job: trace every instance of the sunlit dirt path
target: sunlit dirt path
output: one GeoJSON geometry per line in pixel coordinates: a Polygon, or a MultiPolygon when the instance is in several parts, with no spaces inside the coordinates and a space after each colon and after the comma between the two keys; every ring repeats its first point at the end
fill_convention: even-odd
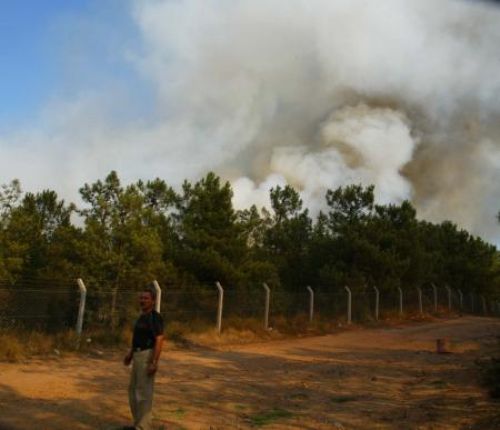
{"type": "MultiPolygon", "coordinates": [[[[477,363],[499,351],[500,319],[465,317],[464,318],[373,329],[354,328],[329,335],[217,348],[168,349],[163,357],[156,387],[155,407],[156,427],[166,429],[326,429],[500,429],[500,404],[489,400],[484,389],[479,385],[477,363]],[[436,338],[449,338],[451,354],[436,354],[436,338]]],[[[0,363],[0,430],[23,430],[116,429],[128,423],[129,417],[126,392],[128,381],[128,369],[121,364],[121,352],[105,352],[102,357],[85,357],[79,356],[31,360],[21,363],[0,363]]]]}

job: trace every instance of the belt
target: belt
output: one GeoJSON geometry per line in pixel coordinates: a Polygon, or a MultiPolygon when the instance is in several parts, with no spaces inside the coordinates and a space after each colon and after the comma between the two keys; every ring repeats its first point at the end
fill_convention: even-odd
{"type": "Polygon", "coordinates": [[[135,347],[137,348],[133,348],[133,352],[139,352],[147,350],[151,350],[153,348],[149,347],[135,347]]]}

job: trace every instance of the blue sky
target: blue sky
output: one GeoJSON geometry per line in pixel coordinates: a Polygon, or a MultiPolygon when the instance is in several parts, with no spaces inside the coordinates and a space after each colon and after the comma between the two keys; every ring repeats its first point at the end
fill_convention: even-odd
{"type": "Polygon", "coordinates": [[[47,103],[56,98],[71,99],[79,92],[90,88],[95,91],[105,88],[110,81],[134,88],[139,100],[145,88],[145,84],[136,73],[133,67],[126,59],[126,50],[133,49],[139,42],[130,14],[128,0],[0,0],[0,130],[18,127],[26,122],[34,121],[37,115],[47,103]]]}

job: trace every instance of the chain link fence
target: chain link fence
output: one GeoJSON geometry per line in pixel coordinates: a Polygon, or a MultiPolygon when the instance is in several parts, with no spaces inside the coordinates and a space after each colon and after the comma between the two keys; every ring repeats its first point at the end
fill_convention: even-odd
{"type": "MultiPolygon", "coordinates": [[[[474,293],[465,294],[455,288],[427,286],[420,288],[381,290],[371,287],[353,289],[332,287],[324,285],[292,292],[271,287],[268,308],[266,304],[266,288],[261,284],[253,284],[239,289],[223,286],[222,329],[230,327],[243,328],[252,321],[263,328],[282,327],[300,321],[307,326],[318,322],[359,323],[390,318],[464,313],[477,315],[500,316],[500,298],[487,297],[474,293]]],[[[11,329],[15,328],[53,332],[75,328],[82,299],[76,280],[24,280],[15,282],[0,280],[0,329],[11,329]]],[[[214,283],[178,286],[169,285],[161,289],[161,311],[167,325],[177,323],[206,328],[216,326],[219,313],[219,292],[214,283]]],[[[87,287],[85,311],[82,315],[84,331],[99,329],[112,330],[131,325],[139,313],[138,300],[138,289],[103,286],[98,282],[88,282],[87,287]]]]}
{"type": "Polygon", "coordinates": [[[79,293],[75,281],[45,280],[28,280],[24,280],[15,282],[0,280],[0,328],[6,329],[21,328],[52,332],[75,327],[79,302],[79,293]]]}

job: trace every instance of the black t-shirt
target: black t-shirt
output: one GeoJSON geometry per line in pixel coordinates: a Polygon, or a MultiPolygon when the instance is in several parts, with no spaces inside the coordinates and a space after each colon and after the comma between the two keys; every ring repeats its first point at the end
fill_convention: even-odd
{"type": "Polygon", "coordinates": [[[160,314],[157,311],[153,310],[147,314],[141,314],[134,326],[132,345],[134,349],[138,348],[143,349],[147,349],[154,348],[156,339],[156,337],[163,334],[163,320],[160,314]]]}

